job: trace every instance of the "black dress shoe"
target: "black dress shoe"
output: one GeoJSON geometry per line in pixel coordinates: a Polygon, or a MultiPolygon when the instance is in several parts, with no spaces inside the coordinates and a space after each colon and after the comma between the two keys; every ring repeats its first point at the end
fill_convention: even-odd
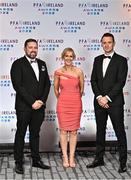
{"type": "Polygon", "coordinates": [[[121,164],[118,170],[119,173],[123,173],[127,171],[127,168],[125,164],[125,166],[121,166],[121,164]]]}
{"type": "Polygon", "coordinates": [[[50,166],[48,166],[44,164],[43,163],[40,159],[39,161],[33,161],[33,162],[32,166],[35,167],[37,167],[43,169],[50,169],[50,166]]]}
{"type": "Polygon", "coordinates": [[[98,166],[104,166],[104,160],[103,159],[101,160],[95,159],[92,163],[86,166],[88,168],[94,168],[98,166]]]}
{"type": "Polygon", "coordinates": [[[23,164],[19,163],[16,163],[15,168],[15,172],[19,174],[23,174],[24,172],[23,168],[23,164]]]}

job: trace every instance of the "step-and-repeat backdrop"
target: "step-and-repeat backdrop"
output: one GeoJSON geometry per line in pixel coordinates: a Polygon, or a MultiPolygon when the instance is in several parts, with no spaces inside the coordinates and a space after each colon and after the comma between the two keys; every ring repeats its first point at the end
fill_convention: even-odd
{"type": "MultiPolygon", "coordinates": [[[[93,94],[91,89],[90,78],[94,57],[102,53],[103,53],[101,46],[100,39],[104,32],[109,32],[114,34],[116,41],[116,45],[115,49],[117,53],[127,57],[129,68],[126,85],[124,89],[125,105],[125,125],[128,141],[128,150],[131,150],[131,143],[130,139],[131,133],[131,92],[131,45],[131,0],[48,0],[25,0],[27,1],[19,0],[0,0],[0,143],[13,143],[16,129],[16,118],[14,106],[15,100],[15,92],[12,87],[10,76],[10,69],[13,62],[18,58],[24,55],[23,47],[24,41],[28,38],[37,38],[39,45],[39,52],[38,57],[45,61],[47,65],[50,77],[51,85],[51,89],[47,103],[45,120],[41,128],[40,137],[40,150],[46,151],[51,150],[58,151],[59,134],[56,110],[56,99],[53,90],[53,79],[54,71],[62,66],[63,62],[60,57],[62,50],[66,47],[72,47],[75,51],[77,57],[73,64],[84,70],[85,82],[84,96],[82,97],[83,103],[83,111],[81,119],[81,127],[78,132],[78,141],[95,141],[96,135],[96,127],[93,104],[93,94]]],[[[106,140],[117,140],[109,119],[106,134],[106,140]]],[[[24,141],[28,142],[29,136],[28,130],[24,141]]]]}

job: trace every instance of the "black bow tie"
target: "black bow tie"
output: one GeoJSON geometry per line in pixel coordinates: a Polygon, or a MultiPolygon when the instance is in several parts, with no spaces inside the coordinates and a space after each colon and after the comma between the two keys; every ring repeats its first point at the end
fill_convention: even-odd
{"type": "Polygon", "coordinates": [[[105,56],[104,54],[103,59],[107,58],[110,59],[111,59],[111,56],[105,56]]]}
{"type": "Polygon", "coordinates": [[[30,60],[31,65],[32,63],[36,63],[38,61],[36,60],[30,60]]]}

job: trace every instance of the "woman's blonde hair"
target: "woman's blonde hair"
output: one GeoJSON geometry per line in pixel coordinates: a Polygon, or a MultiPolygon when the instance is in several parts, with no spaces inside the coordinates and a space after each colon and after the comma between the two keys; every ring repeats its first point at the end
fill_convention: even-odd
{"type": "Polygon", "coordinates": [[[68,47],[64,49],[61,55],[61,58],[64,59],[65,54],[69,51],[70,53],[71,51],[73,55],[73,59],[77,58],[76,57],[76,55],[73,49],[69,47],[68,47]]]}

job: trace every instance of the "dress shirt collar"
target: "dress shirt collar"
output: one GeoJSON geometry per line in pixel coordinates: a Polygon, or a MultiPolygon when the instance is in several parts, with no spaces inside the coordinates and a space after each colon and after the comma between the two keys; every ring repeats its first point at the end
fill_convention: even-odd
{"type": "Polygon", "coordinates": [[[108,54],[104,54],[104,56],[111,56],[111,59],[114,54],[114,50],[113,52],[107,55],[108,54]]]}
{"type": "Polygon", "coordinates": [[[29,62],[30,64],[31,62],[32,61],[36,61],[36,59],[32,59],[26,56],[25,56],[29,62]]]}

